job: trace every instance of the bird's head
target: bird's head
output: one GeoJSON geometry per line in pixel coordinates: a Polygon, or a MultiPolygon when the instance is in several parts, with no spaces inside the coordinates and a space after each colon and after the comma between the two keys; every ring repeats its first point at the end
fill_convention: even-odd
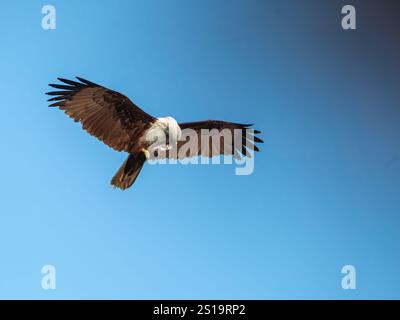
{"type": "Polygon", "coordinates": [[[180,139],[182,134],[181,129],[178,124],[176,120],[172,117],[168,116],[163,118],[158,118],[158,120],[162,126],[167,138],[167,144],[171,145],[176,144],[179,139],[180,139]]]}

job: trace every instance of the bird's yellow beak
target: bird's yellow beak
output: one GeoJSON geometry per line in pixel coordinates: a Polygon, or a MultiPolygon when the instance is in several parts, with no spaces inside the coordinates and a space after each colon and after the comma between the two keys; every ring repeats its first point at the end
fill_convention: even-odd
{"type": "Polygon", "coordinates": [[[142,151],[145,155],[146,157],[146,159],[150,159],[150,153],[147,149],[143,148],[142,151]]]}

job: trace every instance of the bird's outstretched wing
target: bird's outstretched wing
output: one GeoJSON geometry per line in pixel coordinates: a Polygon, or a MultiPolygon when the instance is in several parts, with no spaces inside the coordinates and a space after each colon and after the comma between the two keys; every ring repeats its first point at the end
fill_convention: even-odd
{"type": "Polygon", "coordinates": [[[241,124],[223,121],[212,120],[195,122],[181,123],[179,125],[183,133],[182,139],[177,144],[176,149],[169,152],[166,157],[174,157],[183,158],[197,156],[212,157],[222,155],[232,155],[237,159],[241,159],[241,155],[246,156],[250,156],[248,149],[256,151],[260,151],[254,143],[263,143],[263,141],[255,135],[262,132],[251,129],[252,124],[241,124]]]}
{"type": "Polygon", "coordinates": [[[137,140],[143,133],[156,119],[151,116],[142,110],[125,96],[117,92],[96,84],[84,79],[77,77],[78,82],[60,78],[57,79],[65,84],[48,84],[52,87],[61,90],[46,93],[47,95],[54,96],[47,101],[52,101],[51,107],[57,107],[63,111],[77,122],[81,122],[83,129],[117,151],[122,151],[133,152],[135,148],[137,140]]]}

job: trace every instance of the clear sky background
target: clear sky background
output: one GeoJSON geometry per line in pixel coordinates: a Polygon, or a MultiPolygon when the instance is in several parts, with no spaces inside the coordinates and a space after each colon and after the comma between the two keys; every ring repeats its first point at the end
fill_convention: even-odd
{"type": "Polygon", "coordinates": [[[400,298],[400,206],[399,202],[400,178],[399,100],[400,64],[398,4],[394,1],[281,1],[251,0],[51,1],[57,11],[57,30],[44,31],[41,27],[41,9],[46,1],[19,1],[1,2],[0,25],[1,159],[0,214],[0,298],[56,299],[61,298],[163,299],[226,298],[261,299],[400,298]],[[124,93],[153,116],[173,115],[178,121],[213,119],[255,123],[265,142],[256,158],[254,175],[234,176],[234,166],[146,165],[133,187],[125,192],[111,189],[109,181],[127,156],[114,151],[90,136],[59,110],[47,108],[45,92],[56,77],[72,78],[75,74],[124,93]],[[341,27],[341,6],[353,3],[357,10],[357,31],[344,31],[341,27]],[[41,286],[41,267],[48,264],[55,265],[57,272],[57,290],[43,290],[41,286]],[[341,267],[347,264],[355,265],[357,272],[357,290],[341,289],[341,267]]]}

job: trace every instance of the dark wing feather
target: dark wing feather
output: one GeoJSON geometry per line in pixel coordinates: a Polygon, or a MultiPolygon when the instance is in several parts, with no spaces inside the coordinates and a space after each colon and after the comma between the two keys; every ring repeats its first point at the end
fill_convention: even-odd
{"type": "Polygon", "coordinates": [[[65,84],[50,84],[50,86],[61,90],[46,93],[53,97],[47,101],[55,101],[49,106],[54,107],[58,107],[77,122],[81,121],[83,129],[117,151],[122,151],[133,152],[137,146],[137,141],[142,135],[144,130],[150,127],[156,119],[143,111],[125,96],[115,91],[106,88],[84,79],[77,77],[78,82],[61,78],[57,79],[65,84]]]}
{"type": "Polygon", "coordinates": [[[186,139],[179,141],[176,147],[178,150],[172,150],[167,156],[175,155],[180,158],[185,157],[201,156],[212,157],[222,155],[232,155],[239,160],[242,156],[251,156],[248,150],[259,151],[255,143],[264,143],[261,139],[255,136],[261,131],[251,129],[252,124],[243,124],[214,120],[203,121],[184,123],[179,124],[184,136],[186,131],[186,139]],[[202,133],[202,129],[208,129],[210,134],[206,133],[202,133]],[[224,132],[231,135],[230,139],[222,133],[224,132]],[[198,138],[193,139],[194,134],[198,138]],[[215,143],[213,144],[213,136],[215,143]]]}

